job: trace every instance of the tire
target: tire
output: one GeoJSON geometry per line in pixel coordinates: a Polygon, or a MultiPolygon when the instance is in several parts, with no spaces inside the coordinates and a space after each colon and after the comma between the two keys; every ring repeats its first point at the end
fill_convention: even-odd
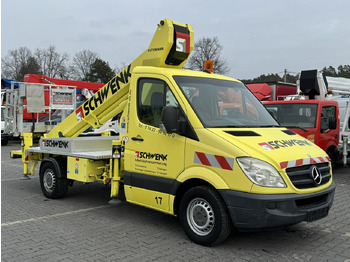
{"type": "Polygon", "coordinates": [[[4,146],[8,144],[8,140],[6,139],[2,139],[1,142],[1,146],[4,146]]]}
{"type": "Polygon", "coordinates": [[[195,243],[206,246],[211,246],[219,243],[225,240],[231,232],[232,225],[231,220],[225,205],[218,192],[213,188],[206,186],[198,186],[188,190],[184,195],[180,203],[179,216],[181,223],[187,236],[195,243]]]}
{"type": "Polygon", "coordinates": [[[40,180],[41,189],[44,195],[48,198],[52,199],[56,199],[61,198],[65,196],[68,190],[68,181],[66,178],[62,178],[61,175],[61,170],[56,160],[54,159],[50,159],[50,161],[46,161],[41,164],[39,176],[40,180]]]}
{"type": "Polygon", "coordinates": [[[336,149],[330,149],[325,152],[328,154],[328,155],[331,161],[332,170],[333,169],[335,168],[338,161],[337,157],[337,153],[338,153],[336,149]]]}

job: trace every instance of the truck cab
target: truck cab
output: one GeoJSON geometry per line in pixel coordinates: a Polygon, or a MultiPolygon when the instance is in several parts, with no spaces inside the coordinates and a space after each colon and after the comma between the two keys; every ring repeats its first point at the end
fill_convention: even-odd
{"type": "Polygon", "coordinates": [[[187,234],[198,243],[207,244],[215,229],[214,223],[209,220],[215,218],[208,209],[219,208],[209,197],[215,191],[222,204],[228,208],[227,218],[216,215],[215,219],[224,220],[240,231],[270,228],[322,218],[326,215],[333,200],[334,188],[331,177],[331,169],[327,155],[311,142],[279,125],[264,107],[242,83],[231,78],[207,73],[149,67],[135,67],[130,88],[128,106],[121,116],[121,137],[124,147],[124,187],[126,199],[130,202],[179,216],[187,234]],[[316,182],[312,177],[312,169],[323,178],[316,182]]]}
{"type": "Polygon", "coordinates": [[[340,126],[339,119],[339,111],[338,102],[330,100],[291,100],[282,102],[276,101],[270,101],[264,102],[264,105],[279,123],[281,125],[306,138],[314,143],[327,152],[332,161],[337,161],[337,147],[339,143],[339,130],[340,126]]]}

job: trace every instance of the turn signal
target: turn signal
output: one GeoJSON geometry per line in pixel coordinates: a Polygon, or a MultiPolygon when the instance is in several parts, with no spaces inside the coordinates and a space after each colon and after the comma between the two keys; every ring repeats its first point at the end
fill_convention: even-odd
{"type": "Polygon", "coordinates": [[[307,136],[307,140],[308,140],[314,143],[315,141],[315,134],[312,134],[307,136]]]}

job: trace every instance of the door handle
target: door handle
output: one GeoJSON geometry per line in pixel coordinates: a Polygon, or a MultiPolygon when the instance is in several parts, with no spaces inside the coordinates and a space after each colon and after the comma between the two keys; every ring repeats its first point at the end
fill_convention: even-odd
{"type": "Polygon", "coordinates": [[[140,142],[144,141],[144,139],[140,137],[132,137],[131,139],[134,141],[140,141],[140,142]]]}

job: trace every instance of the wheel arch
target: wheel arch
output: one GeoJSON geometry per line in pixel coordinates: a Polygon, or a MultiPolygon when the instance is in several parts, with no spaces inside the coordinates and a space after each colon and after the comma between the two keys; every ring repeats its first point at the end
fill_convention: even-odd
{"type": "Polygon", "coordinates": [[[177,177],[178,186],[175,191],[174,207],[174,215],[178,215],[179,208],[183,195],[191,188],[202,185],[205,185],[214,189],[218,191],[220,196],[222,196],[218,189],[229,189],[229,188],[225,181],[216,173],[206,168],[198,167],[195,167],[188,169],[177,177]]]}
{"type": "Polygon", "coordinates": [[[40,173],[43,166],[46,162],[51,162],[57,169],[59,171],[57,175],[60,178],[67,178],[67,158],[63,157],[59,156],[61,157],[47,157],[42,159],[40,166],[40,171],[39,171],[40,173]]]}
{"type": "Polygon", "coordinates": [[[338,161],[338,151],[337,147],[333,144],[332,144],[328,146],[326,150],[327,155],[329,156],[332,162],[332,166],[334,166],[338,161]]]}
{"type": "Polygon", "coordinates": [[[67,193],[69,184],[68,184],[66,168],[65,162],[66,160],[65,158],[57,157],[58,158],[52,157],[47,157],[42,160],[40,167],[39,174],[40,186],[43,194],[48,198],[52,199],[56,199],[64,197],[67,193]]]}

